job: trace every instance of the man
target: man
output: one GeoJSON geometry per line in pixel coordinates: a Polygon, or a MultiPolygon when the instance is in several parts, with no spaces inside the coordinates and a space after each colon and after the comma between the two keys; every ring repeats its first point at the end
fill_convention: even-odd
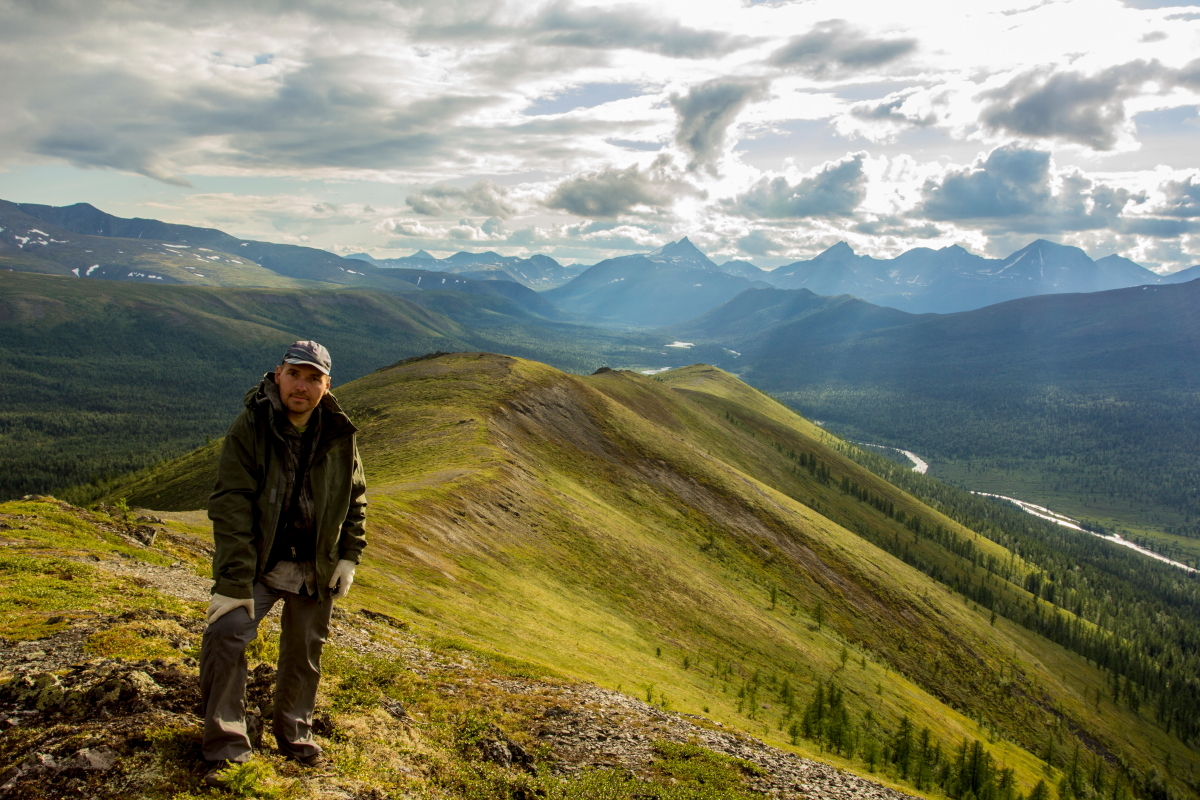
{"type": "Polygon", "coordinates": [[[200,657],[200,679],[205,721],[202,751],[211,766],[204,783],[223,788],[222,770],[250,758],[251,746],[246,730],[244,697],[247,678],[246,645],[256,637],[259,622],[280,599],[283,606],[272,730],[281,753],[315,769],[327,764],[312,735],[311,723],[320,674],[320,655],[327,636],[333,600],[347,596],[364,546],[365,482],[356,444],[356,429],[329,392],[331,359],[327,349],[313,341],[297,341],[288,348],[279,366],[245,395],[245,407],[227,433],[220,456],[217,483],[207,505],[215,536],[214,581],[200,657]]]}

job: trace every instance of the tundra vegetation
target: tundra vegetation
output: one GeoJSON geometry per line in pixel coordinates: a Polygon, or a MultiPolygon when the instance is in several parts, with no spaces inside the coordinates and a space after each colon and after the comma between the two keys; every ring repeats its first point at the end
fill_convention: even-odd
{"type": "MultiPolygon", "coordinates": [[[[588,681],[877,779],[920,795],[955,798],[1183,798],[1197,793],[1196,724],[1200,586],[1184,572],[917,476],[848,444],[720,370],[698,365],[649,377],[611,369],[582,379],[530,361],[476,352],[405,360],[336,389],[359,426],[371,497],[371,548],[345,612],[392,620],[426,652],[470,654],[471,668],[455,670],[333,648],[320,706],[337,768],[383,793],[435,788],[444,797],[513,797],[526,790],[558,797],[735,797],[755,790],[753,770],[685,743],[659,745],[635,784],[615,768],[556,773],[556,751],[537,736],[541,709],[504,691],[511,680],[588,681]],[[533,763],[529,770],[479,759],[477,741],[496,741],[495,729],[519,745],[533,763]],[[402,725],[391,702],[425,727],[402,725]]],[[[38,518],[6,530],[5,575],[42,576],[7,602],[5,641],[40,641],[92,614],[110,594],[136,605],[141,594],[88,589],[108,574],[80,557],[95,547],[78,528],[82,512],[32,500],[0,509],[38,518]]],[[[110,488],[106,509],[118,499],[182,521],[205,501],[216,453],[215,443],[110,488]]],[[[194,604],[120,621],[138,635],[93,632],[92,652],[113,659],[176,659],[185,671],[200,607],[194,604]]],[[[194,786],[196,720],[184,715],[146,741],[176,781],[161,797],[194,786]]],[[[203,567],[204,527],[172,523],[158,558],[203,567]]],[[[246,786],[281,787],[305,780],[266,752],[245,775],[246,786]]],[[[6,753],[27,753],[30,732],[5,733],[6,753]]],[[[377,641],[394,635],[394,626],[361,625],[377,641]]]]}

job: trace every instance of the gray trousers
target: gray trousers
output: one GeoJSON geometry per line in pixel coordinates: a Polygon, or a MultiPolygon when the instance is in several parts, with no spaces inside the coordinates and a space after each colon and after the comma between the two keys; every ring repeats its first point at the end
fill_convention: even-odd
{"type": "Polygon", "coordinates": [[[210,624],[203,635],[200,659],[200,686],[205,719],[202,749],[205,760],[244,762],[250,758],[251,748],[245,721],[245,695],[248,667],[245,651],[248,644],[256,638],[259,624],[279,599],[284,601],[274,702],[273,731],[280,751],[287,756],[300,759],[322,752],[311,734],[312,717],[320,675],[320,658],[323,645],[327,640],[333,600],[330,592],[324,601],[309,596],[274,590],[259,581],[253,587],[254,619],[250,619],[243,608],[236,608],[210,624]]]}

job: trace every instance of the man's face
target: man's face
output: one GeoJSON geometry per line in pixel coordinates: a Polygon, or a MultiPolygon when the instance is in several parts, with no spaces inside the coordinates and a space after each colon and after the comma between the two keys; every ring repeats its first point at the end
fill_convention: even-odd
{"type": "Polygon", "coordinates": [[[292,414],[305,414],[313,410],[329,390],[330,378],[315,367],[309,365],[283,363],[275,369],[275,379],[284,407],[292,414]]]}

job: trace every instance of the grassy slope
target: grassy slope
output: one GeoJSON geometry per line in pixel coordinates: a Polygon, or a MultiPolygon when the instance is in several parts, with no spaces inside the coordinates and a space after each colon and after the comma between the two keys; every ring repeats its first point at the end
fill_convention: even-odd
{"type": "Polygon", "coordinates": [[[239,392],[253,384],[293,340],[311,337],[329,346],[335,355],[335,378],[341,382],[403,357],[435,349],[461,349],[468,335],[461,325],[395,295],[365,292],[153,286],[0,271],[0,361],[7,375],[0,396],[0,497],[88,482],[94,474],[126,472],[188,449],[223,432],[240,404],[239,392]]]}
{"type": "MultiPolygon", "coordinates": [[[[1044,772],[1038,756],[1053,737],[1068,751],[1076,731],[1096,749],[1145,769],[1169,752],[1177,773],[1196,756],[1142,717],[1103,702],[1099,714],[1086,700],[1105,691],[1104,676],[1081,659],[971,606],[942,586],[868,543],[869,536],[913,537],[907,529],[835,488],[845,474],[927,521],[974,536],[824,446],[829,435],[724,373],[701,365],[668,373],[655,380],[620,371],[577,379],[536,363],[483,354],[459,354],[405,363],[343,386],[338,395],[360,426],[371,491],[372,550],[360,578],[360,602],[412,621],[417,629],[516,657],[738,726],[781,744],[787,740],[778,688],[785,677],[799,691],[801,709],[822,679],[836,679],[857,715],[870,710],[884,735],[906,714],[950,747],[965,737],[987,738],[997,760],[1015,769],[1026,792],[1044,772]],[[828,466],[835,478],[828,486],[795,465],[791,452],[808,452],[828,466]],[[748,708],[736,695],[761,687],[748,708]]],[[[214,449],[179,460],[149,481],[125,489],[133,502],[153,507],[198,507],[214,449]]],[[[951,572],[972,570],[928,539],[911,543],[951,572]]],[[[997,592],[1022,600],[1024,590],[998,581],[997,592]]],[[[1001,547],[979,537],[975,546],[1007,559],[1001,547]]]]}
{"type": "Polygon", "coordinates": [[[65,487],[140,468],[180,454],[223,432],[240,401],[236,387],[249,387],[276,361],[286,344],[298,338],[317,339],[334,352],[336,381],[345,382],[402,358],[438,350],[484,349],[533,358],[572,372],[590,372],[605,364],[667,366],[671,356],[651,349],[645,337],[538,319],[503,297],[447,291],[423,291],[402,295],[373,291],[162,286],[0,270],[0,362],[9,378],[0,389],[0,497],[17,497],[30,493],[60,493],[65,487]]]}
{"type": "MultiPolygon", "coordinates": [[[[139,526],[118,509],[91,512],[45,497],[0,504],[0,574],[6,577],[0,599],[0,701],[10,722],[0,734],[0,766],[5,776],[5,796],[23,800],[73,796],[191,800],[223,796],[308,800],[333,796],[508,800],[518,796],[553,800],[640,800],[751,800],[762,795],[748,790],[763,770],[742,759],[685,742],[703,729],[617,695],[567,681],[525,662],[489,655],[448,640],[433,641],[393,618],[353,613],[344,602],[335,606],[331,640],[324,649],[316,728],[333,767],[315,774],[266,746],[233,773],[229,793],[202,787],[201,724],[193,709],[199,698],[196,657],[200,646],[211,539],[199,513],[165,514],[151,546],[132,539],[139,526]],[[648,743],[619,756],[624,769],[594,769],[590,754],[573,749],[599,733],[648,743]],[[483,756],[497,735],[521,743],[537,768],[505,767],[483,756]],[[82,747],[113,757],[108,768],[81,771],[71,765],[82,747]],[[546,724],[568,733],[566,747],[546,742],[546,724]],[[48,761],[66,768],[42,770],[35,765],[48,761]]],[[[278,615],[266,618],[247,654],[253,674],[247,700],[252,716],[269,700],[279,643],[278,615]]],[[[745,753],[741,741],[725,738],[725,748],[745,753]]]]}

